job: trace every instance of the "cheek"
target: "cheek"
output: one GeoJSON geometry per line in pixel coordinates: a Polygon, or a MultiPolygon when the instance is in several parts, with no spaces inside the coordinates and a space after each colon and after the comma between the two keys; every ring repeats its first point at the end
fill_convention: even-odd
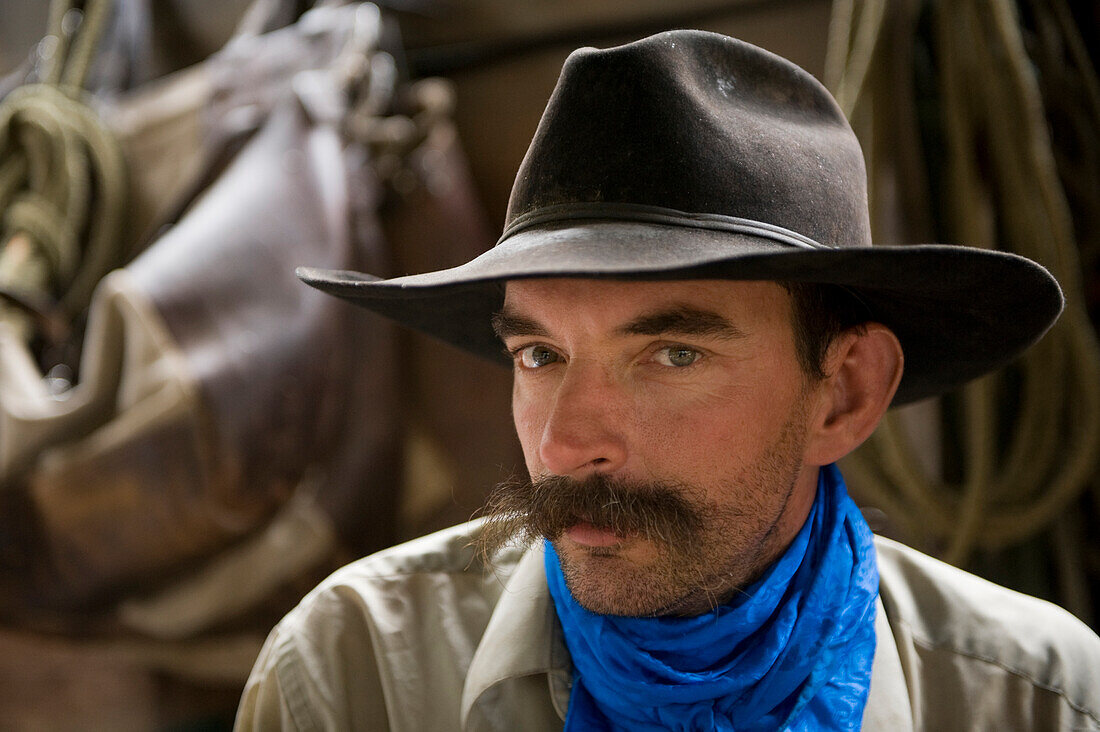
{"type": "Polygon", "coordinates": [[[528,471],[533,475],[539,473],[541,465],[538,459],[539,447],[545,424],[546,412],[540,400],[532,398],[517,382],[513,386],[512,406],[513,420],[516,432],[521,445],[528,471]]]}
{"type": "Polygon", "coordinates": [[[790,395],[772,387],[769,378],[765,377],[753,383],[727,383],[714,388],[666,391],[659,395],[641,395],[636,404],[637,423],[635,433],[642,440],[636,447],[652,457],[661,456],[664,469],[650,461],[651,467],[657,470],[682,468],[696,475],[729,476],[750,464],[765,450],[782,426],[788,413],[790,395]]]}
{"type": "Polygon", "coordinates": [[[751,422],[735,402],[711,402],[707,404],[677,408],[665,403],[659,410],[644,406],[636,412],[638,420],[634,431],[641,443],[635,447],[652,458],[663,456],[662,462],[670,466],[690,466],[693,472],[713,472],[727,467],[734,458],[750,450],[754,430],[751,422]]]}

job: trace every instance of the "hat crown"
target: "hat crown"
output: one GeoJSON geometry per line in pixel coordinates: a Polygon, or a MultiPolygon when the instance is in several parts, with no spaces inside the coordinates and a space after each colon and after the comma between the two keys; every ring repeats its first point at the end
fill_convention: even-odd
{"type": "MultiPolygon", "coordinates": [[[[506,228],[516,220],[551,208],[567,220],[571,206],[585,209],[588,218],[604,204],[625,204],[747,219],[789,229],[824,245],[841,248],[870,245],[864,162],[857,139],[834,100],[816,79],[791,62],[747,43],[704,31],[671,31],[611,49],[580,49],[569,56],[516,178],[509,204],[506,228]]],[[[607,218],[622,218],[623,207],[607,206],[607,218]]]]}

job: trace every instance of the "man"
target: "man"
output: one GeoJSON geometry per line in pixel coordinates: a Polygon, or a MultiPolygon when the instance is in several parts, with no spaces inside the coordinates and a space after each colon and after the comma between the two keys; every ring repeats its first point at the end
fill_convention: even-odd
{"type": "Polygon", "coordinates": [[[515,183],[504,233],[495,248],[459,268],[385,281],[348,272],[300,271],[306,282],[492,359],[504,349],[514,368],[514,418],[530,476],[495,488],[483,519],[358,561],[329,578],[273,631],[249,681],[238,718],[239,727],[423,730],[613,730],[927,729],[1100,729],[1100,639],[1066,613],[1048,604],[1004,590],[889,541],[872,538],[833,464],[869,436],[887,407],[941,392],[1004,363],[1040,336],[1061,310],[1061,291],[1043,268],[1013,255],[945,246],[871,248],[861,149],[835,103],[813,78],[785,60],[733,39],[696,31],[673,31],[610,50],[580,49],[569,58],[515,183]]]}

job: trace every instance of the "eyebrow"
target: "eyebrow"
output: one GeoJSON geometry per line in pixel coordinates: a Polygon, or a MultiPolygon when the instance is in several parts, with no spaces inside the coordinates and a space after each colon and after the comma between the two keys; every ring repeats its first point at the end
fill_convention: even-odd
{"type": "MultiPolygon", "coordinates": [[[[644,335],[653,336],[672,334],[714,337],[722,339],[739,339],[745,337],[745,333],[724,317],[716,313],[687,306],[678,306],[645,314],[617,328],[616,333],[620,335],[644,335]]],[[[537,320],[503,309],[493,315],[491,321],[492,327],[497,336],[503,340],[513,336],[522,335],[548,337],[549,333],[537,320]]]]}
{"type": "Polygon", "coordinates": [[[549,337],[549,332],[534,319],[503,309],[493,314],[491,321],[491,325],[497,337],[503,340],[513,336],[522,335],[549,337]]]}
{"type": "Polygon", "coordinates": [[[726,318],[714,312],[686,306],[677,306],[643,315],[625,324],[617,329],[618,333],[624,335],[644,335],[653,336],[672,334],[713,337],[724,339],[739,339],[745,337],[745,333],[726,318]]]}

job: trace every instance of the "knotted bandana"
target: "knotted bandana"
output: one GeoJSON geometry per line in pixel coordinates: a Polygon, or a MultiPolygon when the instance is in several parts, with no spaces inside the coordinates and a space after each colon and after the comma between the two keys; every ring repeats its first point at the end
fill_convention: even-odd
{"type": "Polygon", "coordinates": [[[816,498],[806,522],[786,552],[757,581],[726,604],[700,616],[638,618],[592,614],[578,604],[567,589],[556,552],[547,541],[545,564],[548,584],[574,666],[574,680],[565,730],[691,730],[859,730],[869,690],[875,645],[874,616],[879,583],[871,531],[847,493],[840,471],[832,465],[821,468],[816,498]]]}

